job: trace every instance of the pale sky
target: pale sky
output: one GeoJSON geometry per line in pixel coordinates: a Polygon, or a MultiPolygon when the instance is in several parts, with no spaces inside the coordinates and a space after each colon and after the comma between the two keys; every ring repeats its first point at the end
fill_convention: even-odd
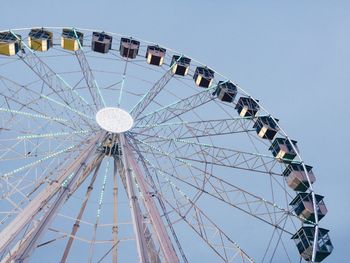
{"type": "Polygon", "coordinates": [[[21,0],[1,3],[0,29],[42,26],[71,26],[109,31],[133,36],[162,44],[189,55],[208,65],[233,80],[255,97],[276,117],[280,119],[280,123],[290,137],[298,140],[303,159],[314,168],[317,180],[314,186],[317,193],[325,196],[325,201],[329,211],[321,223],[322,227],[330,229],[330,236],[335,248],[332,255],[323,262],[346,262],[347,252],[349,248],[350,228],[348,221],[350,217],[349,191],[350,179],[347,166],[349,154],[350,139],[346,132],[350,129],[348,122],[350,113],[348,106],[350,75],[350,1],[271,1],[213,1],[201,0],[187,1],[183,0],[173,1],[114,1],[110,0],[92,1],[43,1],[39,0],[27,1],[21,0]]]}

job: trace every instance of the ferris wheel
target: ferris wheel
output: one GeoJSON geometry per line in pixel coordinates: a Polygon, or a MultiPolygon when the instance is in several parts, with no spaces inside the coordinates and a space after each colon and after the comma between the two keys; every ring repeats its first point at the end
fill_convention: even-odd
{"type": "Polygon", "coordinates": [[[189,56],[157,44],[109,32],[85,29],[52,27],[0,31],[0,110],[1,114],[0,139],[0,262],[171,262],[320,262],[332,253],[333,248],[327,229],[320,227],[320,220],[328,213],[322,195],[314,193],[313,184],[316,179],[311,166],[302,160],[297,143],[281,128],[279,120],[267,112],[258,99],[250,95],[231,80],[189,56]]]}

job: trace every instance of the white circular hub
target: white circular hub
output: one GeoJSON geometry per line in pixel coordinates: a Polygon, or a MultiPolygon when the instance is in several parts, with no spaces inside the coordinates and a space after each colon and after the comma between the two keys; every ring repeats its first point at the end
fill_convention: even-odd
{"type": "Polygon", "coordinates": [[[110,107],[106,107],[98,111],[96,115],[96,120],[99,126],[103,129],[110,132],[115,133],[122,133],[127,131],[130,130],[133,124],[133,119],[129,113],[119,108],[110,107]]]}

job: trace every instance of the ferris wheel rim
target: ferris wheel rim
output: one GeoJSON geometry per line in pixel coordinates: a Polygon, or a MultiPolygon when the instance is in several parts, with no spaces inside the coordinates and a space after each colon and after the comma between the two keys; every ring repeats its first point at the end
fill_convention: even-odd
{"type": "MultiPolygon", "coordinates": [[[[314,190],[304,162],[298,150],[292,142],[292,141],[285,131],[282,128],[278,122],[273,118],[273,119],[275,123],[280,129],[281,133],[286,137],[292,146],[294,150],[295,151],[299,161],[302,165],[305,172],[310,185],[309,190],[311,192],[313,199],[314,210],[315,209],[317,204],[316,202],[314,190]]],[[[240,91],[247,96],[254,100],[267,115],[271,116],[267,110],[263,107],[259,101],[258,101],[234,82],[229,79],[223,75],[214,70],[213,70],[215,73],[227,81],[229,81],[235,84],[240,91]]],[[[318,227],[319,222],[317,216],[317,212],[315,215],[315,223],[316,233],[317,233],[318,229],[319,225],[318,227]]],[[[86,29],[80,28],[75,28],[78,30],[87,31],[89,32],[96,31],[100,32],[101,30],[86,29]]],[[[54,29],[71,28],[73,27],[43,27],[46,29],[54,29]]],[[[18,31],[32,29],[33,27],[29,28],[12,29],[15,31],[18,31]]],[[[118,34],[110,32],[105,32],[107,33],[121,37],[126,36],[124,35],[118,34]]],[[[147,41],[140,39],[143,42],[150,44],[155,44],[157,43],[147,41]]],[[[195,59],[191,57],[189,57],[201,65],[205,65],[204,64],[195,59]]],[[[169,50],[173,51],[174,53],[181,54],[180,52],[173,50],[169,48],[169,50]]],[[[318,235],[316,234],[315,237],[315,241],[318,236],[318,235]]],[[[6,32],[5,29],[4,31],[0,31],[1,32],[6,32]]],[[[314,242],[315,244],[318,242],[314,242]]]]}

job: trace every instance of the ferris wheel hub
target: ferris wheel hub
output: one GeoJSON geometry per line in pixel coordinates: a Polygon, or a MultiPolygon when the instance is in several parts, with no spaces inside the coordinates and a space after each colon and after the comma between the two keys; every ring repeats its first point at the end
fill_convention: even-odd
{"type": "Polygon", "coordinates": [[[96,114],[96,120],[99,126],[103,129],[110,132],[115,133],[122,133],[127,131],[130,130],[134,122],[132,116],[126,111],[120,108],[114,107],[107,107],[100,109],[96,114]]]}

